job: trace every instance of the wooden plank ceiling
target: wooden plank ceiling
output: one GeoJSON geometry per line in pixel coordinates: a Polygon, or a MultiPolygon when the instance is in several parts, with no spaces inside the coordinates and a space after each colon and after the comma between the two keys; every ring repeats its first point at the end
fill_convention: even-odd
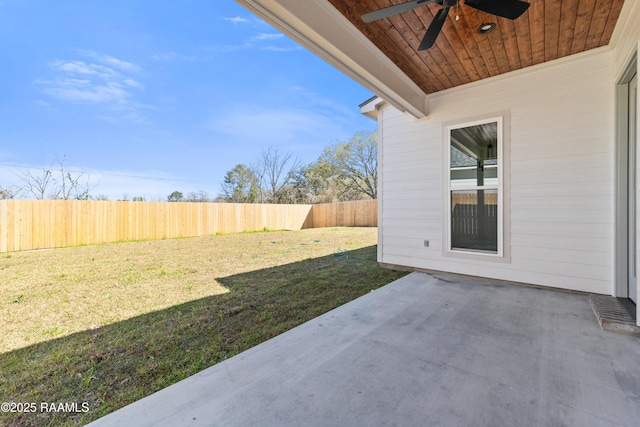
{"type": "Polygon", "coordinates": [[[432,48],[424,51],[417,50],[421,40],[437,11],[443,7],[435,2],[410,11],[367,24],[360,19],[363,14],[389,6],[406,2],[405,0],[327,0],[350,21],[427,94],[596,48],[608,45],[624,0],[529,0],[530,8],[516,20],[497,17],[464,5],[463,1],[451,9],[442,31],[432,48]],[[487,34],[478,34],[477,29],[483,23],[496,23],[498,28],[487,34]]]}

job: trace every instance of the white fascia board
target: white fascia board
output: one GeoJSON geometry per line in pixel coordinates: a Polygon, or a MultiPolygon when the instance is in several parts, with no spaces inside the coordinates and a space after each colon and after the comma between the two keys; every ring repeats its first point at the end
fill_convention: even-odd
{"type": "Polygon", "coordinates": [[[640,2],[634,1],[625,1],[620,12],[619,16],[610,40],[609,45],[613,47],[617,46],[623,34],[628,27],[637,25],[637,23],[632,20],[635,13],[634,9],[640,6],[640,2]]]}
{"type": "Polygon", "coordinates": [[[429,103],[426,94],[338,11],[326,0],[235,0],[240,4],[355,80],[395,107],[412,115],[417,118],[427,117],[429,103]]]}
{"type": "Polygon", "coordinates": [[[383,105],[385,101],[379,97],[376,96],[360,105],[360,113],[373,120],[377,122],[379,108],[383,105]]]}

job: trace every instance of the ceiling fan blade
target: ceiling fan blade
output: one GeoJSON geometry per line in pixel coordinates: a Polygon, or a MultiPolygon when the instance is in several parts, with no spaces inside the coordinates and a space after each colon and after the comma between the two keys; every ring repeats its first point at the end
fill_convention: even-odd
{"type": "Polygon", "coordinates": [[[478,10],[498,16],[510,19],[516,19],[524,13],[529,8],[530,4],[520,0],[465,0],[465,5],[469,6],[478,10]]]}
{"type": "Polygon", "coordinates": [[[447,6],[439,10],[433,20],[429,26],[425,35],[422,40],[418,49],[419,51],[428,49],[432,47],[442,28],[448,14],[450,8],[451,7],[447,6]]]}
{"type": "Polygon", "coordinates": [[[372,22],[381,19],[394,15],[409,11],[418,7],[431,3],[438,1],[436,0],[415,0],[407,2],[400,4],[391,6],[381,9],[362,15],[362,20],[366,23],[372,22]]]}

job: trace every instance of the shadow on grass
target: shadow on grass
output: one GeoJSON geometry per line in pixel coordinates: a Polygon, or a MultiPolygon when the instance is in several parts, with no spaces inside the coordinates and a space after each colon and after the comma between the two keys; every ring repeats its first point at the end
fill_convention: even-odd
{"type": "Polygon", "coordinates": [[[405,273],[380,268],[376,261],[376,245],[366,248],[216,279],[229,289],[228,293],[200,299],[97,328],[12,351],[0,355],[0,401],[19,403],[36,412],[0,412],[0,424],[20,426],[63,425],[84,424],[194,374],[400,277],[405,273]],[[42,403],[67,405],[64,411],[42,410],[42,403]]]}

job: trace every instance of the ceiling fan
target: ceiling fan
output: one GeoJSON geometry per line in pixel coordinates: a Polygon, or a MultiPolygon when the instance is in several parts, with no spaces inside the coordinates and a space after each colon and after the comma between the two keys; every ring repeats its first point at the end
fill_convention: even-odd
{"type": "MultiPolygon", "coordinates": [[[[413,0],[407,2],[387,7],[362,15],[363,22],[367,23],[412,10],[418,7],[426,5],[430,3],[437,3],[443,6],[436,14],[420,44],[418,50],[425,50],[432,47],[443,26],[449,11],[452,7],[457,5],[461,0],[413,0]]],[[[464,4],[481,11],[498,16],[514,20],[523,14],[528,8],[530,4],[520,0],[465,0],[464,4]]]]}

